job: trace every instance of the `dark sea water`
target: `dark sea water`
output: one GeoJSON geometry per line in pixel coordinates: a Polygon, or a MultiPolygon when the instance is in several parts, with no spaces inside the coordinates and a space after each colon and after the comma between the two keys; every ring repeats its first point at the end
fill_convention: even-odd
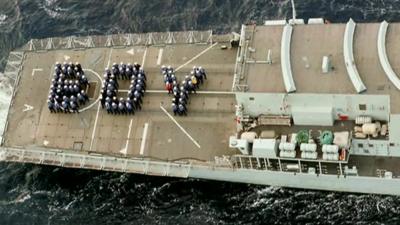
{"type": "MultiPolygon", "coordinates": [[[[138,175],[58,168],[42,166],[0,163],[0,225],[17,224],[94,224],[98,225],[105,224],[400,224],[400,197],[363,195],[323,192],[208,181],[153,177],[138,175]]],[[[110,0],[0,0],[0,70],[4,67],[9,50],[20,46],[32,38],[41,38],[56,36],[133,32],[168,31],[195,29],[212,29],[216,32],[239,31],[240,24],[252,21],[260,23],[267,19],[285,18],[291,15],[290,1],[270,0],[206,0],[202,1],[188,0],[134,0],[130,1],[110,0]]],[[[296,0],[297,12],[299,18],[323,17],[333,22],[345,22],[351,17],[357,22],[374,22],[384,20],[400,22],[400,0],[296,0]]]]}

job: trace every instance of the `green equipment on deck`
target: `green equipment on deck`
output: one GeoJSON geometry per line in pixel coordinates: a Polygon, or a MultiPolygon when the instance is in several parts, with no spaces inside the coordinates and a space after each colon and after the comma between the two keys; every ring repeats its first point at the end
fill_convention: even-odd
{"type": "Polygon", "coordinates": [[[333,138],[333,133],[330,131],[326,130],[322,132],[319,138],[321,144],[324,145],[328,145],[332,144],[333,140],[334,136],[333,138]]]}
{"type": "Polygon", "coordinates": [[[304,143],[308,143],[309,139],[309,132],[306,130],[301,130],[297,133],[296,140],[298,144],[304,143]]]}

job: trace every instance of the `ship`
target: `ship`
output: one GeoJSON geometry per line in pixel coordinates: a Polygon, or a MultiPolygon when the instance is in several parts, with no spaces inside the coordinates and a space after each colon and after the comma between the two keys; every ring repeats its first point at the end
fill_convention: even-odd
{"type": "MultiPolygon", "coordinates": [[[[400,31],[400,23],[357,23],[351,19],[346,23],[333,24],[321,18],[298,19],[294,18],[287,20],[268,20],[263,24],[245,23],[237,33],[215,34],[211,31],[191,31],[59,37],[31,40],[20,48],[11,52],[2,78],[0,130],[1,136],[0,161],[26,163],[64,167],[183,178],[203,179],[316,190],[393,195],[400,195],[400,95],[399,62],[400,43],[397,37],[400,31]],[[112,115],[101,107],[100,99],[103,80],[104,68],[109,68],[114,62],[139,63],[147,75],[146,89],[141,110],[132,115],[112,115]],[[90,101],[79,109],[79,113],[51,113],[46,102],[56,62],[79,62],[90,83],[86,91],[90,101]],[[203,66],[208,77],[195,93],[190,94],[187,116],[175,116],[171,109],[171,96],[166,89],[160,69],[164,65],[171,65],[177,80],[184,80],[194,66],[203,66]]],[[[120,80],[117,97],[127,97],[129,81],[120,80]]]]}

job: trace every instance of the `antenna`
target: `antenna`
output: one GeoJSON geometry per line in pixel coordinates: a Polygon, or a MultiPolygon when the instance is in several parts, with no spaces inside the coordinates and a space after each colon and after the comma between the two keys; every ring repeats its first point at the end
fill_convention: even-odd
{"type": "Polygon", "coordinates": [[[292,15],[293,23],[296,19],[296,12],[294,0],[291,0],[292,10],[292,15]]]}

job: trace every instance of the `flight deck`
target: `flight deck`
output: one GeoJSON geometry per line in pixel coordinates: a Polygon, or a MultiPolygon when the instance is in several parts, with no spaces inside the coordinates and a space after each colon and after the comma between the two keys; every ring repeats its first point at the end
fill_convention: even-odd
{"type": "MultiPolygon", "coordinates": [[[[184,158],[202,160],[212,160],[216,156],[228,155],[235,153],[228,146],[229,135],[235,132],[234,115],[235,99],[231,89],[236,52],[232,49],[220,50],[222,43],[192,45],[184,44],[158,47],[150,46],[138,46],[123,48],[101,48],[82,50],[58,50],[39,53],[33,52],[26,53],[19,83],[13,105],[10,109],[8,128],[5,137],[5,146],[34,146],[47,148],[68,149],[80,152],[87,152],[111,155],[147,157],[166,160],[175,160],[184,158]],[[115,115],[107,114],[106,110],[101,108],[98,100],[104,68],[109,67],[113,62],[140,63],[147,74],[147,89],[143,98],[142,110],[137,112],[133,115],[115,115]],[[53,74],[55,61],[80,61],[91,85],[89,89],[90,101],[80,109],[79,113],[68,114],[60,113],[50,113],[47,107],[46,100],[49,84],[53,74]],[[179,80],[188,75],[194,65],[200,65],[207,69],[208,78],[197,94],[192,94],[188,107],[189,115],[185,117],[173,117],[187,133],[197,141],[201,148],[197,147],[163,111],[160,106],[166,108],[171,114],[171,96],[164,88],[163,78],[160,72],[161,64],[170,65],[177,69],[176,75],[179,80]]],[[[126,97],[129,82],[121,80],[117,97],[126,97]]]]}

